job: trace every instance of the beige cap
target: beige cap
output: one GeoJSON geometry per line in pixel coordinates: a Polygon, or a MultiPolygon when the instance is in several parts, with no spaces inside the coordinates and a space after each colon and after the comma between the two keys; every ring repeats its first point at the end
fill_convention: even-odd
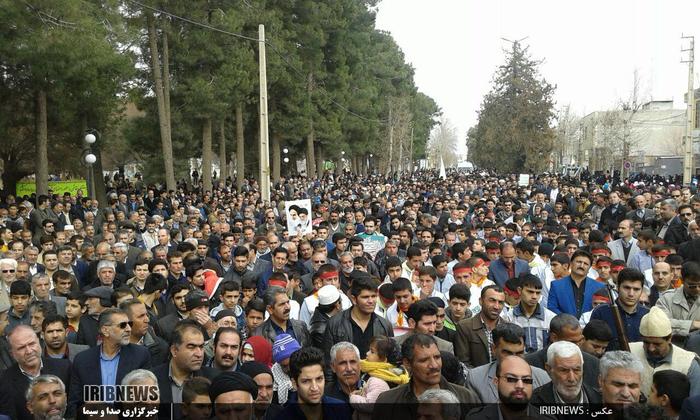
{"type": "Polygon", "coordinates": [[[647,337],[668,337],[672,332],[671,322],[665,312],[656,306],[655,306],[650,309],[649,313],[643,316],[640,323],[640,335],[647,337]]]}

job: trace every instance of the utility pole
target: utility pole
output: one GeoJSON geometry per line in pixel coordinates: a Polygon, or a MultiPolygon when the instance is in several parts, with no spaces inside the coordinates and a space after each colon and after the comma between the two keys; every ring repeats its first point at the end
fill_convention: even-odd
{"type": "Polygon", "coordinates": [[[270,176],[269,153],[268,113],[267,98],[266,58],[265,49],[265,29],[262,23],[259,27],[259,58],[260,108],[260,168],[259,172],[260,176],[260,189],[262,201],[270,201],[270,176]]]}
{"type": "Polygon", "coordinates": [[[688,60],[682,60],[681,63],[688,63],[688,91],[686,97],[687,108],[686,113],[687,118],[686,133],[684,140],[684,171],[683,182],[686,186],[691,184],[694,170],[693,155],[693,140],[692,135],[694,124],[694,36],[682,36],[681,39],[690,39],[690,45],[688,49],[683,49],[680,51],[689,53],[688,60]]]}

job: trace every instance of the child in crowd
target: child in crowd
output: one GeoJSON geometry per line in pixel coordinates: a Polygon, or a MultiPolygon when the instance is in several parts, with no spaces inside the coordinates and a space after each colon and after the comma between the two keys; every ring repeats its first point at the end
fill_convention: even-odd
{"type": "Polygon", "coordinates": [[[392,337],[376,336],[370,340],[369,350],[365,359],[360,361],[361,371],[365,373],[363,380],[364,385],[362,389],[354,392],[350,396],[350,403],[361,417],[371,417],[373,404],[381,393],[395,386],[409,383],[409,376],[405,369],[398,365],[401,356],[399,347],[392,337]]]}

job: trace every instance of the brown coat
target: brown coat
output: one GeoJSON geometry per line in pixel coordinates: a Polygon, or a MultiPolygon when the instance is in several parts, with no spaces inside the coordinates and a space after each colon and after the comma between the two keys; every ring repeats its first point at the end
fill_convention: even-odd
{"type": "MultiPolygon", "coordinates": [[[[473,368],[490,363],[489,356],[488,339],[484,328],[480,318],[480,313],[476,313],[473,317],[460,321],[456,326],[456,335],[454,343],[455,356],[469,368],[473,368]]],[[[507,322],[501,318],[498,322],[507,322]]]]}
{"type": "MultiPolygon", "coordinates": [[[[401,385],[380,394],[375,403],[373,410],[372,419],[376,420],[397,419],[403,419],[405,420],[417,418],[417,414],[418,400],[413,391],[412,382],[407,384],[401,385]]],[[[450,383],[442,376],[440,383],[440,389],[447,390],[453,393],[460,402],[460,406],[462,415],[461,418],[466,419],[466,413],[478,406],[481,402],[478,396],[471,390],[455,384],[450,383]]]]}

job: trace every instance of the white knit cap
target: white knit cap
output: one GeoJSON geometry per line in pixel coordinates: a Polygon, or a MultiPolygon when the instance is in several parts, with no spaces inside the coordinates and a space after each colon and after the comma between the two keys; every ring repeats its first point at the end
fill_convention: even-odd
{"type": "Polygon", "coordinates": [[[336,302],[340,299],[340,293],[336,286],[332,285],[327,285],[320,288],[318,292],[319,305],[328,305],[332,304],[336,302]]]}
{"type": "Polygon", "coordinates": [[[649,313],[643,316],[640,323],[640,335],[647,337],[668,337],[672,332],[671,322],[665,312],[656,306],[655,306],[650,309],[649,313]]]}

